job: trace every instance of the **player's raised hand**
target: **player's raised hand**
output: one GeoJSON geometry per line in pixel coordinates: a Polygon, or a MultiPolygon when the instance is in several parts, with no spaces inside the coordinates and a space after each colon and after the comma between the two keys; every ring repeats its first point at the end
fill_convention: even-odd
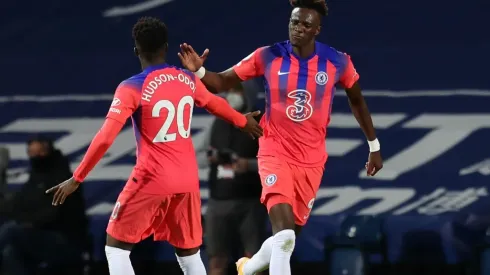
{"type": "Polygon", "coordinates": [[[195,72],[201,68],[209,53],[209,49],[205,49],[202,55],[200,57],[197,53],[193,48],[192,46],[186,43],[180,44],[180,46],[181,51],[178,55],[180,59],[183,66],[187,69],[193,72],[195,72]]]}
{"type": "Polygon", "coordinates": [[[66,198],[75,191],[76,191],[80,184],[81,183],[77,182],[73,177],[47,190],[46,193],[54,193],[52,204],[52,205],[56,206],[59,204],[63,204],[66,198]]]}
{"type": "Polygon", "coordinates": [[[376,151],[378,152],[370,152],[369,154],[368,161],[365,166],[366,170],[368,176],[374,176],[378,171],[382,169],[383,165],[383,163],[380,151],[376,151]]]}
{"type": "Polygon", "coordinates": [[[250,134],[253,139],[261,137],[263,134],[263,130],[255,118],[255,117],[259,116],[261,112],[259,111],[253,111],[255,112],[250,112],[244,115],[247,119],[247,123],[241,130],[250,134]]]}

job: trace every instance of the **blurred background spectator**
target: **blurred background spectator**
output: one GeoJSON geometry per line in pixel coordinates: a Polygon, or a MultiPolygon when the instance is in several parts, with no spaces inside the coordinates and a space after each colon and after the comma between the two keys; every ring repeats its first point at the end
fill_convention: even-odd
{"type": "Polygon", "coordinates": [[[5,275],[29,275],[34,273],[40,264],[59,265],[72,264],[80,260],[85,243],[88,234],[84,200],[80,189],[76,192],[71,200],[67,200],[63,207],[52,207],[51,202],[51,197],[46,195],[45,191],[72,176],[68,160],[54,147],[51,139],[41,136],[37,136],[27,142],[27,152],[30,163],[29,179],[20,190],[2,201],[0,207],[0,217],[3,221],[0,227],[0,248],[2,255],[1,269],[5,275]]]}
{"type": "MultiPolygon", "coordinates": [[[[246,255],[250,257],[258,251],[266,233],[266,223],[267,215],[265,207],[260,203],[261,186],[256,155],[258,151],[258,141],[251,139],[249,135],[220,119],[215,119],[203,142],[195,151],[200,152],[206,151],[206,160],[201,159],[200,167],[209,167],[209,198],[205,220],[206,249],[209,257],[209,275],[221,275],[228,274],[228,268],[233,261],[232,255],[246,255]]],[[[248,81],[225,93],[227,102],[236,110],[245,113],[255,110],[256,97],[262,88],[254,81],[248,81]]]]}

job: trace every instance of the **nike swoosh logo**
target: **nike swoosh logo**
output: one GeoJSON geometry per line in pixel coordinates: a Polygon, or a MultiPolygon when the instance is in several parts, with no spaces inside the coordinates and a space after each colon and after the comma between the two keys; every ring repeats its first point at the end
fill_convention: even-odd
{"type": "Polygon", "coordinates": [[[290,73],[288,72],[283,72],[279,71],[278,74],[279,75],[286,75],[290,73]]]}

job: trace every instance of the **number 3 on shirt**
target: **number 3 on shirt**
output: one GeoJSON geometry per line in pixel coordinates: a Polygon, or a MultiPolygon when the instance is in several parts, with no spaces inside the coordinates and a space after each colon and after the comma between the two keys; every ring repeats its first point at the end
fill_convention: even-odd
{"type": "Polygon", "coordinates": [[[190,96],[186,96],[181,99],[176,107],[171,101],[167,100],[161,100],[157,102],[154,106],[152,110],[152,117],[160,117],[160,112],[163,107],[168,110],[167,118],[159,131],[153,140],[154,143],[167,142],[175,141],[177,133],[168,133],[168,131],[175,118],[176,113],[177,115],[176,121],[179,135],[183,138],[189,138],[190,134],[191,126],[192,115],[194,104],[194,99],[190,96]],[[190,105],[190,112],[188,126],[185,130],[184,117],[184,110],[186,105],[190,105]]]}

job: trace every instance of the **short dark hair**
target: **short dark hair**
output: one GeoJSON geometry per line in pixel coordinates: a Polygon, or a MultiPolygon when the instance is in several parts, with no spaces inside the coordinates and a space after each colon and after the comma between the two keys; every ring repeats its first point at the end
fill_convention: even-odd
{"type": "Polygon", "coordinates": [[[168,33],[166,25],[160,20],[156,18],[152,17],[141,17],[134,26],[132,32],[132,36],[134,40],[137,44],[141,53],[145,54],[150,56],[156,53],[164,47],[167,42],[168,37],[168,33]]]}
{"type": "Polygon", "coordinates": [[[290,0],[291,5],[295,8],[306,8],[311,9],[317,11],[320,15],[325,16],[329,15],[328,14],[328,7],[325,0],[290,0]]]}

